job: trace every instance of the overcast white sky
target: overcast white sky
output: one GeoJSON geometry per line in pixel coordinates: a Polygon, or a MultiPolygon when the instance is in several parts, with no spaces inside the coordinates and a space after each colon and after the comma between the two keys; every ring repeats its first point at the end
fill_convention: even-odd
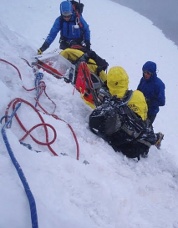
{"type": "MultiPolygon", "coordinates": [[[[92,49],[109,62],[109,67],[117,65],[123,66],[130,76],[130,89],[135,89],[142,75],[142,65],[149,60],[156,62],[159,70],[158,75],[164,82],[166,86],[166,106],[162,107],[154,124],[155,132],[162,131],[165,135],[161,150],[157,150],[154,146],[150,149],[149,157],[138,162],[127,158],[119,153],[115,153],[111,147],[101,139],[91,133],[88,128],[88,117],[92,110],[82,101],[77,91],[73,95],[73,87],[62,80],[58,80],[45,72],[43,79],[46,85],[46,91],[51,101],[43,93],[40,99],[40,104],[51,114],[56,105],[55,114],[67,122],[66,123],[40,112],[45,122],[53,126],[57,134],[57,138],[51,146],[59,156],[53,156],[48,147],[37,144],[29,136],[23,141],[33,147],[31,151],[18,142],[25,134],[14,117],[11,128],[2,130],[0,140],[0,228],[31,228],[32,224],[29,203],[21,181],[12,162],[4,142],[4,131],[12,151],[22,170],[33,195],[36,205],[36,215],[38,219],[38,226],[32,227],[49,228],[70,228],[74,227],[83,228],[178,228],[178,151],[176,143],[178,136],[178,124],[177,119],[178,105],[177,101],[178,93],[178,82],[177,78],[178,72],[177,62],[178,56],[178,47],[165,37],[161,31],[153,25],[151,21],[135,12],[109,0],[98,0],[92,1],[82,0],[85,5],[83,16],[90,26],[92,49]],[[71,125],[76,135],[79,145],[79,160],[76,159],[77,146],[67,123],[71,125]]],[[[5,115],[5,111],[11,101],[16,98],[22,98],[35,106],[35,90],[28,92],[21,87],[24,86],[29,89],[34,87],[35,79],[32,69],[21,59],[24,58],[30,61],[35,54],[37,49],[41,46],[59,12],[59,1],[53,0],[49,1],[37,0],[17,1],[1,0],[0,15],[0,48],[1,52],[0,71],[0,91],[1,103],[0,108],[1,118],[5,115]],[[16,69],[6,63],[2,62],[2,59],[14,64],[23,76],[21,80],[16,69]]],[[[30,106],[23,103],[17,112],[24,126],[28,130],[35,125],[41,123],[39,117],[30,106]]],[[[33,136],[41,142],[45,142],[45,136],[43,131],[39,129],[32,132],[33,136]]],[[[58,48],[58,37],[46,53],[58,48]]],[[[53,140],[53,132],[49,129],[49,139],[53,140]]],[[[11,107],[8,114],[11,115],[11,107]]],[[[5,124],[3,120],[1,127],[5,124]]]]}

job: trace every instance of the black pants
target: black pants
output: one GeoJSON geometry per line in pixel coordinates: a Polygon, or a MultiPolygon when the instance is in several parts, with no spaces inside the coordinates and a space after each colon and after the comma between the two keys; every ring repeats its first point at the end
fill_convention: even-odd
{"type": "Polygon", "coordinates": [[[149,151],[149,147],[144,144],[141,143],[136,140],[136,139],[134,140],[123,131],[121,130],[112,135],[111,137],[107,138],[108,143],[112,146],[115,151],[121,152],[125,155],[130,158],[138,158],[139,161],[140,157],[141,156],[145,156],[147,155],[149,151]]]}
{"type": "Polygon", "coordinates": [[[66,48],[70,48],[74,45],[81,45],[82,47],[82,40],[80,39],[67,41],[67,40],[61,38],[59,42],[60,46],[59,45],[60,49],[65,50],[66,48]]]}

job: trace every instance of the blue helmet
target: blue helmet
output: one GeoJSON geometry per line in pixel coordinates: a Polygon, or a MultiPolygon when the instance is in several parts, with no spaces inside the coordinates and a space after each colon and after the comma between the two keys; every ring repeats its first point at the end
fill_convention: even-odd
{"type": "Polygon", "coordinates": [[[72,7],[72,3],[69,1],[63,1],[60,5],[60,14],[64,16],[68,16],[72,14],[73,8],[72,7]]]}

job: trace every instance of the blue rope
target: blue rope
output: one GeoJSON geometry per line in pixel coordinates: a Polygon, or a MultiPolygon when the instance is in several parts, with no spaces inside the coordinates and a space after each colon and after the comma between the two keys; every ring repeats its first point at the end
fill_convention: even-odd
{"type": "MultiPolygon", "coordinates": [[[[36,79],[35,77],[35,82],[36,94],[36,98],[38,102],[39,99],[40,92],[39,85],[39,84],[44,75],[42,74],[44,73],[38,72],[36,74],[35,72],[36,79]]],[[[37,102],[36,101],[35,108],[37,106],[37,102]]]]}
{"type": "Polygon", "coordinates": [[[2,136],[7,149],[10,157],[15,167],[24,187],[26,194],[28,198],[30,207],[31,215],[32,224],[32,228],[38,228],[38,221],[36,208],[36,204],[32,193],[26,179],[22,170],[19,164],[14,155],[8,140],[5,129],[10,124],[11,126],[12,119],[14,116],[19,107],[20,107],[21,103],[18,103],[16,107],[12,113],[9,120],[5,123],[1,130],[2,136]]]}

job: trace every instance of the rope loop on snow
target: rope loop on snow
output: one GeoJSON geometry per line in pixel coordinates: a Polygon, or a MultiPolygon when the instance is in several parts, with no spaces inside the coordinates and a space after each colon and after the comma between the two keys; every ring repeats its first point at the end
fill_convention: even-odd
{"type": "MultiPolygon", "coordinates": [[[[10,128],[12,123],[8,121],[10,117],[8,115],[8,111],[12,103],[13,105],[13,109],[15,109],[14,103],[15,105],[17,101],[18,102],[25,103],[35,110],[34,111],[38,114],[38,115],[42,123],[35,126],[29,130],[27,131],[16,114],[15,113],[15,117],[19,123],[22,128],[26,133],[21,139],[20,141],[22,144],[22,140],[26,138],[28,135],[37,143],[41,145],[47,145],[49,149],[53,154],[57,156],[57,153],[51,148],[51,144],[55,141],[56,137],[57,137],[55,129],[50,125],[45,123],[42,117],[39,112],[40,111],[36,109],[37,106],[41,108],[41,109],[45,114],[50,115],[54,118],[62,121],[65,122],[71,131],[73,135],[76,144],[77,150],[77,160],[79,160],[79,144],[75,133],[71,125],[69,124],[65,121],[54,114],[56,108],[56,104],[52,101],[46,92],[46,86],[44,81],[41,81],[44,75],[39,70],[37,67],[30,65],[30,64],[27,60],[22,58],[27,64],[28,66],[32,68],[35,75],[36,76],[35,81],[35,87],[31,89],[28,89],[23,86],[22,87],[27,91],[32,91],[36,89],[36,95],[35,99],[36,103],[35,102],[35,107],[28,102],[20,98],[17,98],[12,101],[11,101],[6,110],[6,114],[0,119],[1,123],[4,118],[6,123],[7,121],[8,123],[7,127],[10,128]],[[46,134],[46,142],[44,143],[37,140],[31,135],[31,132],[36,128],[41,126],[43,126],[45,130],[46,134]],[[53,103],[54,107],[52,114],[46,111],[39,102],[39,99],[43,92],[49,100],[53,103]],[[47,128],[51,128],[54,134],[54,136],[53,140],[49,141],[48,138],[48,133],[47,128]]],[[[6,60],[2,59],[0,59],[0,61],[4,62],[14,67],[17,71],[20,79],[22,80],[22,77],[20,72],[18,68],[14,65],[6,60]]]]}
{"type": "Polygon", "coordinates": [[[1,59],[0,57],[0,61],[10,65],[14,68],[15,68],[18,73],[20,79],[22,80],[22,78],[21,74],[19,70],[15,65],[4,59],[1,59]]]}
{"type": "MultiPolygon", "coordinates": [[[[54,127],[49,124],[45,123],[45,122],[39,111],[30,103],[27,101],[20,98],[16,98],[10,102],[6,110],[5,116],[8,116],[8,113],[11,106],[12,106],[13,111],[14,110],[18,102],[25,104],[33,109],[39,118],[41,122],[42,123],[37,124],[31,128],[27,130],[27,129],[22,122],[17,114],[15,114],[15,117],[21,128],[25,133],[23,137],[19,140],[20,142],[24,140],[27,136],[30,136],[34,142],[35,142],[40,145],[44,145],[48,147],[49,149],[53,154],[53,155],[58,156],[56,152],[52,149],[51,144],[56,140],[57,136],[56,129],[55,131],[54,127]],[[45,138],[46,142],[42,142],[38,140],[32,135],[32,131],[37,128],[42,126],[43,127],[45,134],[45,138]],[[49,128],[52,130],[53,134],[53,139],[49,140],[49,134],[48,130],[49,128]]],[[[7,118],[6,121],[7,123],[7,118]]]]}
{"type": "MultiPolygon", "coordinates": [[[[8,113],[11,106],[13,110],[14,111],[18,103],[19,105],[24,104],[25,104],[28,106],[29,106],[35,111],[41,122],[42,123],[37,124],[29,129],[27,130],[23,123],[21,121],[18,115],[16,114],[14,115],[21,128],[25,133],[23,137],[18,141],[22,142],[27,136],[30,136],[34,142],[35,142],[40,145],[47,146],[53,155],[58,156],[58,154],[53,150],[51,146],[55,141],[57,137],[57,134],[55,129],[52,125],[45,123],[45,122],[42,116],[38,110],[32,104],[27,101],[20,98],[15,98],[15,99],[11,101],[6,109],[5,116],[2,118],[1,119],[5,118],[5,121],[8,122],[8,115],[9,117],[8,113]],[[45,134],[45,142],[42,142],[36,139],[32,134],[33,130],[39,127],[43,127],[45,134]],[[51,129],[53,134],[53,137],[50,141],[49,138],[49,134],[48,129],[51,129]]],[[[77,149],[77,160],[79,160],[79,144],[75,133],[73,129],[70,124],[67,123],[67,122],[60,118],[56,115],[52,114],[54,115],[49,114],[46,110],[41,107],[45,114],[50,115],[54,118],[61,121],[65,122],[71,131],[75,141],[77,149]]]]}

